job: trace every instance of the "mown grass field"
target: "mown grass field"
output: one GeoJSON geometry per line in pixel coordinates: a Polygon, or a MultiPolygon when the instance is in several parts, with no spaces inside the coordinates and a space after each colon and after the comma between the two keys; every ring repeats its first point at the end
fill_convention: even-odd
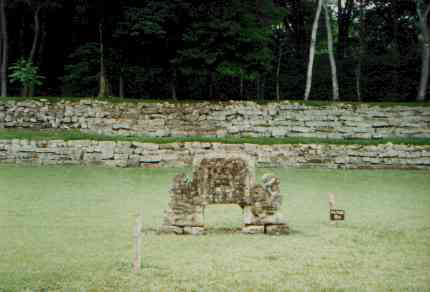
{"type": "Polygon", "coordinates": [[[290,137],[281,138],[267,137],[237,137],[233,136],[221,137],[198,136],[176,137],[153,137],[137,135],[133,135],[127,136],[87,133],[76,130],[34,130],[12,129],[0,129],[0,140],[6,140],[23,139],[36,141],[45,140],[62,140],[66,141],[77,140],[108,141],[123,141],[149,143],[162,144],[189,142],[205,142],[210,143],[241,144],[272,145],[293,144],[323,144],[346,145],[375,145],[391,143],[405,145],[421,145],[425,146],[430,145],[430,138],[395,138],[373,139],[330,139],[324,138],[290,137]]]}
{"type": "Polygon", "coordinates": [[[190,169],[132,169],[10,166],[2,165],[0,171],[0,291],[235,291],[363,291],[430,291],[430,171],[396,171],[293,169],[258,170],[259,177],[265,171],[273,172],[281,177],[284,200],[283,212],[288,216],[292,232],[287,236],[243,235],[238,232],[241,222],[241,209],[235,206],[210,206],[206,213],[209,234],[201,237],[160,235],[155,231],[161,224],[172,177],[179,172],[190,169]],[[143,268],[140,274],[132,274],[132,229],[135,218],[140,209],[144,210],[145,232],[143,244],[143,268]],[[327,192],[336,192],[338,207],[346,209],[347,221],[334,226],[328,223],[327,192]]]}

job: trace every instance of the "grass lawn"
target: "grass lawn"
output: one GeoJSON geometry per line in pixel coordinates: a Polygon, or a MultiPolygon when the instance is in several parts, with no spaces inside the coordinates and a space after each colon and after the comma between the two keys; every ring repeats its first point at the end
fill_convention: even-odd
{"type": "Polygon", "coordinates": [[[347,145],[376,145],[389,143],[407,145],[422,145],[426,146],[430,145],[430,138],[395,138],[373,139],[336,139],[318,138],[296,137],[275,138],[271,137],[233,137],[235,136],[219,137],[191,136],[185,137],[153,137],[134,135],[129,136],[113,135],[107,135],[81,132],[78,130],[34,130],[12,129],[0,129],[0,140],[12,140],[17,139],[36,140],[66,140],[64,141],[79,140],[108,141],[129,141],[147,143],[166,144],[184,142],[211,142],[229,144],[242,144],[247,143],[260,145],[305,144],[324,144],[347,145]]]}
{"type": "Polygon", "coordinates": [[[289,219],[292,232],[289,236],[242,235],[238,231],[242,220],[240,208],[236,206],[210,206],[205,213],[210,233],[203,237],[159,235],[154,231],[160,226],[167,203],[171,178],[182,169],[137,169],[58,167],[32,167],[1,165],[0,173],[0,291],[44,290],[90,291],[312,291],[340,289],[358,291],[402,291],[407,290],[430,291],[430,171],[396,171],[288,169],[258,170],[259,177],[265,171],[273,172],[281,177],[284,200],[283,212],[289,219]],[[136,214],[143,208],[146,230],[143,243],[143,271],[136,275],[131,272],[132,253],[132,228],[136,214]],[[336,192],[338,207],[346,209],[347,221],[334,226],[328,224],[327,192],[336,192]]]}

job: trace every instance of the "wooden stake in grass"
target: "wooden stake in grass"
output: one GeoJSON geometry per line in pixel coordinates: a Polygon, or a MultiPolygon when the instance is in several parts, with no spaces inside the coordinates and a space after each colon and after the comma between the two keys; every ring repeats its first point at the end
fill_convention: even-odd
{"type": "Polygon", "coordinates": [[[141,255],[142,236],[143,226],[143,212],[141,212],[137,218],[135,224],[133,232],[134,242],[134,254],[133,267],[133,271],[136,273],[140,272],[141,268],[141,260],[142,262],[141,255]]]}
{"type": "Polygon", "coordinates": [[[334,193],[330,193],[329,196],[329,208],[332,209],[336,209],[336,200],[335,195],[334,193]]]}

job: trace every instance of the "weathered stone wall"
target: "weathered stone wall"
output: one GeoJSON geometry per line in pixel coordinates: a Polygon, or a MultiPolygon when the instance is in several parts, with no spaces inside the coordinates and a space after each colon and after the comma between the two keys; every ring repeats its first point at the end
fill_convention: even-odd
{"type": "Polygon", "coordinates": [[[214,204],[237,204],[242,208],[244,217],[243,222],[242,232],[248,234],[262,233],[269,234],[289,234],[289,228],[286,220],[280,211],[282,200],[280,189],[280,179],[276,176],[267,174],[262,177],[262,184],[255,184],[255,164],[252,158],[242,153],[230,153],[226,155],[210,155],[195,158],[193,164],[193,175],[191,179],[184,174],[175,175],[170,192],[170,199],[161,231],[170,233],[199,235],[205,233],[204,216],[204,210],[207,205],[214,204]]]}
{"type": "Polygon", "coordinates": [[[258,167],[297,166],[311,167],[316,166],[335,168],[397,168],[430,169],[430,146],[419,146],[384,144],[373,146],[351,145],[268,145],[240,144],[203,143],[194,142],[165,144],[160,144],[129,142],[83,141],[55,141],[0,140],[0,162],[38,164],[45,165],[56,164],[61,165],[65,164],[98,165],[125,167],[152,167],[175,166],[187,166],[192,165],[193,158],[197,155],[219,154],[237,152],[247,154],[254,158],[258,167]]]}
{"type": "Polygon", "coordinates": [[[213,103],[205,102],[185,104],[159,103],[110,103],[102,101],[84,100],[76,102],[64,101],[52,103],[46,100],[34,101],[0,101],[0,128],[27,128],[80,129],[84,131],[109,134],[163,136],[188,136],[192,135],[221,136],[230,135],[284,137],[289,136],[331,138],[372,138],[395,137],[430,137],[430,107],[419,107],[399,106],[385,107],[364,105],[337,104],[315,107],[292,102],[273,103],[262,105],[251,102],[233,102],[213,103]]]}

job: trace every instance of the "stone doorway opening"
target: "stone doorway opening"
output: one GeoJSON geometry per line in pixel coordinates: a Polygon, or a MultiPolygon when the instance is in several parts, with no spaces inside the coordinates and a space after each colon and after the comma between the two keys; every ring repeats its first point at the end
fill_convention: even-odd
{"type": "Polygon", "coordinates": [[[214,204],[212,205],[207,205],[204,210],[204,221],[206,229],[210,233],[214,233],[223,232],[227,233],[240,232],[243,226],[243,211],[238,204],[214,204]]]}

